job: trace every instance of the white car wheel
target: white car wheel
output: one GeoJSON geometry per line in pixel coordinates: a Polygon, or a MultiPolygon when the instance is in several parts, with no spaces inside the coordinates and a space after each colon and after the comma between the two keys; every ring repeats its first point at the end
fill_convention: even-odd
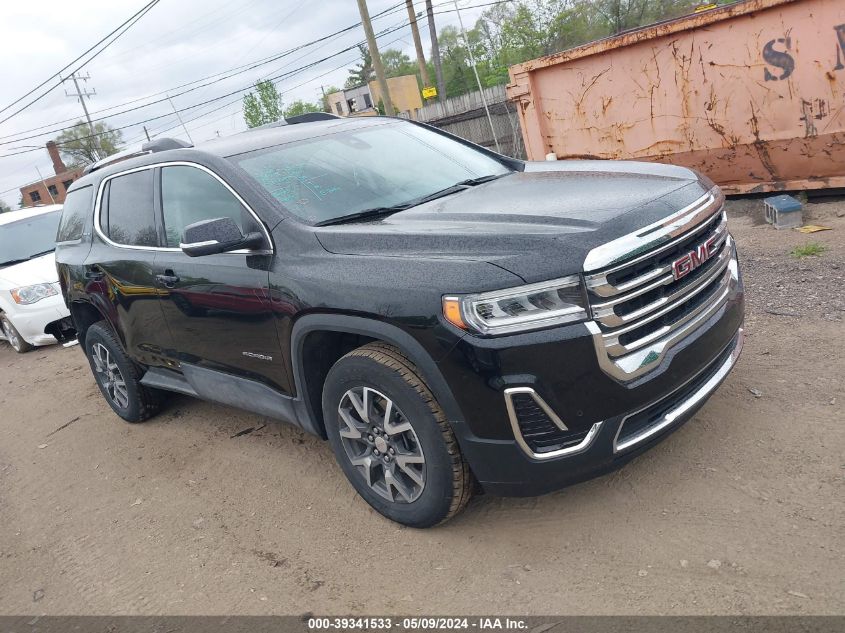
{"type": "Polygon", "coordinates": [[[24,353],[32,349],[32,346],[24,340],[7,316],[3,315],[0,318],[0,328],[1,326],[6,339],[14,350],[19,353],[24,353]]]}

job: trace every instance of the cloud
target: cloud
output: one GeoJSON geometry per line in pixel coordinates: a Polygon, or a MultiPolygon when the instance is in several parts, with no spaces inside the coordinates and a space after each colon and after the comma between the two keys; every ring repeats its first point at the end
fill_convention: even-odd
{"type": "MultiPolygon", "coordinates": [[[[349,0],[163,0],[117,42],[83,69],[92,77],[84,86],[98,93],[88,102],[92,115],[116,127],[128,126],[123,131],[125,142],[140,142],[145,136],[139,121],[160,116],[146,125],[151,133],[184,136],[167,100],[124,114],[114,114],[127,107],[134,107],[165,96],[143,98],[169,89],[174,96],[190,87],[172,90],[182,84],[275,55],[358,22],[357,4],[349,0]]],[[[43,0],[35,2],[0,2],[0,22],[4,36],[4,63],[13,50],[13,63],[3,64],[0,75],[4,87],[1,108],[51,75],[142,7],[144,1],[78,0],[70,11],[66,2],[43,0]]],[[[284,73],[292,73],[276,82],[286,101],[298,99],[318,101],[322,86],[342,85],[357,56],[354,50],[312,67],[307,66],[365,39],[360,26],[327,41],[301,50],[266,65],[173,98],[176,107],[182,109],[252,85],[256,80],[284,73]]],[[[66,97],[63,89],[73,90],[67,83],[19,115],[0,125],[0,138],[15,135],[29,129],[64,120],[72,122],[82,118],[82,110],[76,99],[66,97]]],[[[195,142],[244,130],[238,94],[182,113],[195,142]]],[[[35,166],[45,174],[53,172],[46,150],[0,159],[0,197],[15,209],[19,198],[16,188],[37,178],[35,166]]],[[[376,32],[408,21],[404,3],[397,0],[368,0],[371,16],[395,6],[391,13],[373,18],[376,32]]],[[[396,32],[379,39],[380,47],[399,48],[414,58],[409,26],[396,32]]],[[[45,144],[55,133],[0,146],[0,155],[45,144]]],[[[436,16],[438,28],[458,22],[454,12],[436,16]]],[[[430,50],[427,22],[423,19],[419,26],[425,50],[430,50]]],[[[477,8],[464,12],[466,26],[472,25],[483,9],[477,8]]],[[[445,0],[434,0],[436,11],[452,8],[445,0]]],[[[417,12],[425,12],[424,0],[414,0],[417,12]]],[[[461,0],[458,5],[480,4],[482,0],[461,0]]]]}

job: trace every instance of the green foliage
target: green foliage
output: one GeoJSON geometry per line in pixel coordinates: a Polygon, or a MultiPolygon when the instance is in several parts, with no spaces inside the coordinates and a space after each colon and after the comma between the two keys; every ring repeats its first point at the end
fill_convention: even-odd
{"type": "MultiPolygon", "coordinates": [[[[564,50],[664,19],[676,17],[690,12],[700,4],[701,0],[517,0],[512,2],[494,5],[484,11],[472,29],[467,32],[467,39],[477,63],[479,76],[484,87],[507,83],[509,66],[564,50]]],[[[438,34],[447,97],[460,95],[477,89],[465,42],[456,27],[446,26],[438,34]]]]}
{"type": "Polygon", "coordinates": [[[387,49],[381,53],[382,61],[385,70],[385,74],[388,78],[393,77],[418,74],[419,69],[418,64],[407,55],[401,51],[394,49],[387,49]]]}
{"type": "Polygon", "coordinates": [[[0,214],[8,212],[12,210],[4,201],[0,200],[0,214]]]}
{"type": "Polygon", "coordinates": [[[332,112],[331,108],[328,101],[328,95],[335,93],[340,91],[341,89],[334,86],[323,87],[323,97],[321,98],[322,108],[323,112],[332,112]]]}
{"type": "Polygon", "coordinates": [[[344,88],[349,89],[366,84],[375,79],[375,73],[372,62],[372,58],[366,45],[360,44],[358,48],[361,55],[361,62],[355,68],[349,69],[349,76],[345,83],[344,88]]]}
{"type": "Polygon", "coordinates": [[[58,136],[54,140],[58,146],[63,160],[68,167],[76,167],[93,163],[100,159],[116,153],[123,141],[121,131],[115,129],[103,122],[94,123],[94,136],[89,127],[84,121],[79,121],[70,128],[65,130],[58,136]]]}
{"type": "Polygon", "coordinates": [[[789,254],[798,259],[810,256],[819,256],[827,250],[825,246],[817,242],[811,242],[804,245],[795,247],[789,254]]]}
{"type": "Polygon", "coordinates": [[[264,124],[276,122],[283,117],[282,102],[281,96],[273,83],[267,80],[257,82],[255,86],[256,90],[244,96],[243,103],[244,120],[250,129],[264,124]]]}
{"type": "Polygon", "coordinates": [[[284,109],[283,115],[285,119],[295,116],[307,113],[316,112],[320,112],[322,109],[320,105],[315,103],[305,102],[301,100],[294,100],[289,106],[284,109]]]}

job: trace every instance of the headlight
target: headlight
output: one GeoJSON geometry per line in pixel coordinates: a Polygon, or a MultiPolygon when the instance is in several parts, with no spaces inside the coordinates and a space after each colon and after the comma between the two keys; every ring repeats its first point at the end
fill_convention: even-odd
{"type": "Polygon", "coordinates": [[[45,283],[12,289],[10,292],[14,300],[17,304],[26,305],[32,304],[51,296],[59,294],[53,285],[45,283]]]}
{"type": "Polygon", "coordinates": [[[446,320],[460,328],[474,330],[482,334],[492,335],[518,332],[585,320],[588,316],[583,287],[579,275],[575,275],[550,281],[480,294],[461,296],[447,296],[443,298],[443,313],[446,320]]]}

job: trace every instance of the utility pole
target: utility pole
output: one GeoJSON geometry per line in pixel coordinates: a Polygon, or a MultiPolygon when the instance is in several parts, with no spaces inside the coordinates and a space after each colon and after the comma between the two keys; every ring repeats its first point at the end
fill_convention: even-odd
{"type": "Polygon", "coordinates": [[[395,112],[389,90],[375,36],[373,31],[368,9],[366,4],[366,0],[357,0],[360,14],[375,72],[380,88],[385,109],[385,113],[389,116],[394,116],[395,112]]]}
{"type": "Polygon", "coordinates": [[[428,87],[429,83],[428,70],[426,64],[420,36],[415,12],[413,4],[413,0],[406,0],[406,4],[414,43],[421,75],[421,79],[424,87],[428,87]]]}
{"type": "Polygon", "coordinates": [[[432,0],[426,0],[426,9],[431,41],[432,53],[432,57],[435,70],[438,95],[438,99],[442,101],[446,99],[445,83],[443,76],[439,47],[433,9],[432,4],[432,0]]]}
{"type": "Polygon", "coordinates": [[[193,141],[187,128],[178,111],[172,101],[172,100],[168,94],[167,98],[185,132],[189,140],[193,145],[193,141]]]}
{"type": "Polygon", "coordinates": [[[454,0],[455,9],[458,17],[462,36],[469,56],[480,93],[481,98],[492,133],[497,152],[501,153],[500,147],[484,91],[478,73],[475,59],[469,44],[459,8],[456,0],[454,0]]]}
{"type": "Polygon", "coordinates": [[[96,134],[87,106],[85,99],[97,94],[95,88],[90,92],[80,89],[78,79],[82,79],[84,83],[90,79],[90,75],[79,76],[74,72],[68,77],[60,80],[63,83],[69,80],[73,82],[76,92],[74,93],[69,93],[65,90],[66,97],[76,97],[81,104],[87,121],[92,140],[94,151],[98,158],[103,158],[100,148],[99,140],[96,134]]]}

